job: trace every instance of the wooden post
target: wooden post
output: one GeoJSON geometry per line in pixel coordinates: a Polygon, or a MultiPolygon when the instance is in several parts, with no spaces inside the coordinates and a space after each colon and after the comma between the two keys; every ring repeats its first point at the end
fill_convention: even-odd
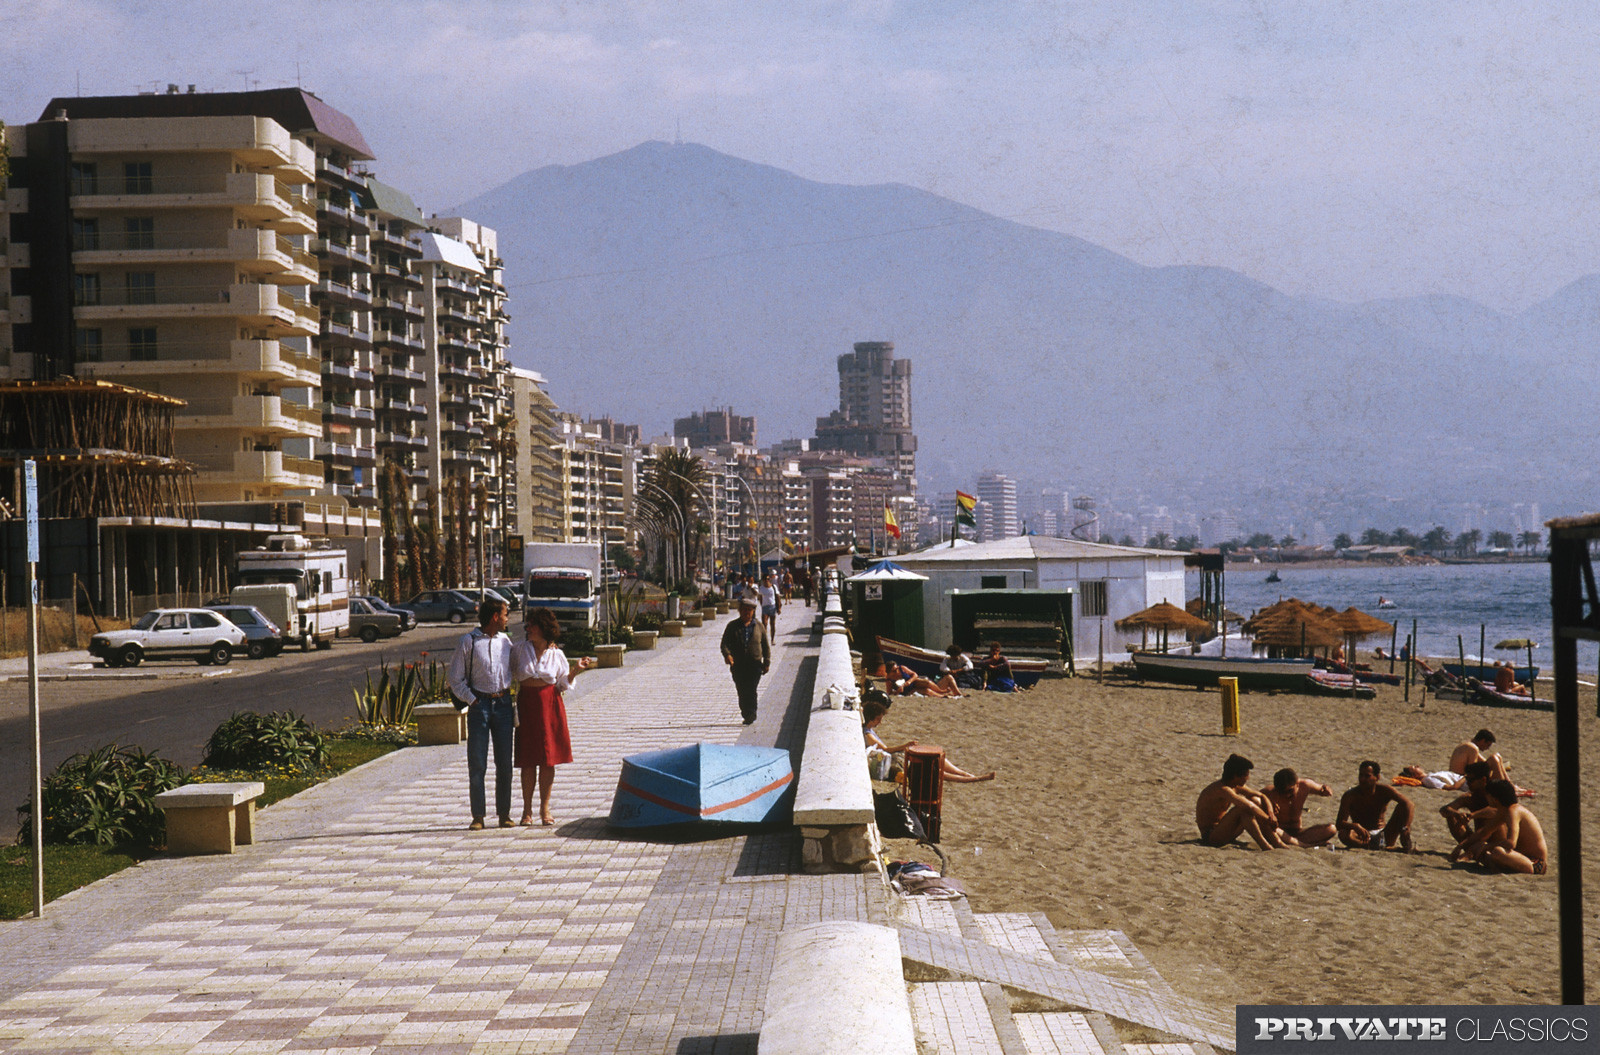
{"type": "Polygon", "coordinates": [[[1240,731],[1239,698],[1238,677],[1218,677],[1222,710],[1222,729],[1224,735],[1237,736],[1240,731]]]}
{"type": "Polygon", "coordinates": [[[80,647],[77,613],[77,599],[79,580],[75,571],[72,575],[72,591],[67,611],[71,624],[71,631],[72,649],[76,652],[80,647]]]}
{"type": "Polygon", "coordinates": [[[1408,637],[1406,647],[1407,655],[1405,676],[1403,680],[1404,690],[1403,697],[1405,701],[1409,703],[1409,694],[1415,669],[1414,665],[1415,653],[1413,642],[1414,637],[1408,637]]]}
{"type": "Polygon", "coordinates": [[[1104,631],[1104,620],[1102,617],[1099,621],[1098,671],[1098,681],[1102,686],[1104,683],[1104,649],[1105,645],[1104,640],[1105,636],[1104,631]]]}
{"type": "Polygon", "coordinates": [[[1486,624],[1480,622],[1480,646],[1479,659],[1480,675],[1484,673],[1483,668],[1486,661],[1486,624]]]}
{"type": "Polygon", "coordinates": [[[1393,675],[1395,668],[1395,652],[1398,629],[1398,623],[1391,624],[1391,643],[1389,661],[1389,673],[1393,675]]]}
{"type": "MultiPolygon", "coordinates": [[[[1461,665],[1463,677],[1466,677],[1466,666],[1464,656],[1464,647],[1463,636],[1458,633],[1458,661],[1461,665]]],[[[1481,669],[1481,661],[1480,664],[1480,676],[1482,672],[1481,669]]],[[[1481,676],[1478,680],[1481,682],[1481,676]]]]}

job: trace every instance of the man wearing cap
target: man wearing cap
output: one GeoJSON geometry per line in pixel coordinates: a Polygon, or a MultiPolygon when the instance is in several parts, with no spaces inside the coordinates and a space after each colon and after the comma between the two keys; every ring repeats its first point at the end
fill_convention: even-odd
{"type": "Polygon", "coordinates": [[[769,670],[771,658],[770,640],[765,628],[756,617],[758,603],[754,597],[741,597],[739,604],[739,618],[728,623],[721,640],[721,652],[729,668],[738,693],[739,704],[745,726],[753,724],[757,715],[757,695],[760,678],[769,670]]]}

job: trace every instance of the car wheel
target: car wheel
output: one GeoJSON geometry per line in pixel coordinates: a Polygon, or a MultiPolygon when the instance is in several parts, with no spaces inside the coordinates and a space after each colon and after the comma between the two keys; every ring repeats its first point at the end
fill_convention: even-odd
{"type": "Polygon", "coordinates": [[[117,655],[118,666],[137,667],[142,660],[142,652],[138,645],[126,645],[117,655]]]}
{"type": "Polygon", "coordinates": [[[451,611],[448,617],[448,621],[453,624],[461,624],[464,620],[463,612],[458,611],[451,611]]]}
{"type": "Polygon", "coordinates": [[[253,660],[259,660],[265,658],[268,652],[268,646],[266,641],[262,640],[252,640],[247,643],[246,649],[246,653],[249,658],[253,660]]]}
{"type": "Polygon", "coordinates": [[[219,666],[226,665],[232,658],[232,648],[226,643],[217,643],[208,651],[208,658],[211,663],[219,666]]]}
{"type": "Polygon", "coordinates": [[[378,639],[379,635],[377,627],[369,625],[362,628],[359,635],[362,641],[368,644],[374,643],[378,639]]]}
{"type": "Polygon", "coordinates": [[[319,651],[332,649],[332,639],[318,638],[316,642],[316,647],[319,651]]]}
{"type": "Polygon", "coordinates": [[[109,668],[120,668],[122,664],[120,653],[110,653],[104,657],[103,661],[105,666],[109,668]]]}

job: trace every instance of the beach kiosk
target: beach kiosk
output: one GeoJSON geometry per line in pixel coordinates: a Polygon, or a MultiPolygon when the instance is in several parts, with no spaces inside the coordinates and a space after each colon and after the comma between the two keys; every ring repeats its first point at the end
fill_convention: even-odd
{"type": "Polygon", "coordinates": [[[853,616],[853,633],[856,646],[862,653],[867,670],[876,669],[877,636],[922,646],[924,619],[922,589],[926,576],[909,570],[889,560],[881,560],[860,573],[849,577],[845,583],[849,596],[849,608],[853,616]]]}

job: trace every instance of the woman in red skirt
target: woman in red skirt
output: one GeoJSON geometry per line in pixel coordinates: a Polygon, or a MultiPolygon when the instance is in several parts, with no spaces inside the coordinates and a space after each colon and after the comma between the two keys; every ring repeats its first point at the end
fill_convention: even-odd
{"type": "Polygon", "coordinates": [[[568,690],[578,675],[594,666],[594,659],[584,658],[571,668],[565,655],[555,643],[560,637],[560,625],[549,609],[536,609],[526,614],[524,625],[525,640],[512,650],[512,676],[520,685],[514,759],[521,772],[524,811],[519,824],[531,826],[533,789],[537,780],[542,825],[553,825],[550,801],[556,765],[572,761],[571,745],[562,693],[568,690]]]}

